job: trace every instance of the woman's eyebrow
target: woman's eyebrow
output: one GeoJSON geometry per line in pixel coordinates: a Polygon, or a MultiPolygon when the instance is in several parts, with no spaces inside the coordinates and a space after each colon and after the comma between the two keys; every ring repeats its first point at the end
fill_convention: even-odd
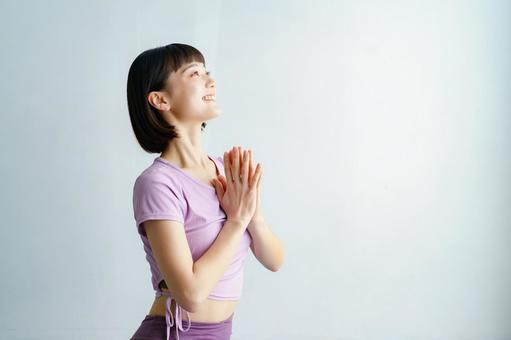
{"type": "Polygon", "coordinates": [[[188,66],[184,69],[183,69],[181,73],[183,73],[188,69],[194,66],[199,66],[199,65],[198,63],[194,63],[188,66]]]}

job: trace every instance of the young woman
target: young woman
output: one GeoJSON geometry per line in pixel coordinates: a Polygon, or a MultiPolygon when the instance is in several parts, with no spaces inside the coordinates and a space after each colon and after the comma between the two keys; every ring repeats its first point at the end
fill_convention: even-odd
{"type": "Polygon", "coordinates": [[[156,296],[149,312],[131,339],[172,339],[191,339],[231,339],[233,314],[241,296],[244,264],[249,247],[259,261],[269,270],[278,271],[283,261],[283,245],[266,223],[260,209],[259,196],[262,171],[262,165],[252,166],[252,151],[235,147],[218,157],[210,157],[201,146],[201,133],[206,125],[204,121],[217,117],[220,112],[215,101],[216,85],[206,68],[203,55],[192,46],[176,43],[142,52],[133,62],[129,71],[127,85],[127,99],[131,123],[138,142],[146,152],[161,154],[136,179],[133,190],[133,206],[137,229],[142,240],[152,276],[152,283],[156,296]]]}

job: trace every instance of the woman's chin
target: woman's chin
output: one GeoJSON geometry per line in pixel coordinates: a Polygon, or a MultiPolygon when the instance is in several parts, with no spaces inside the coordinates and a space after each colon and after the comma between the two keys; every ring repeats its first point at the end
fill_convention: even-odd
{"type": "Polygon", "coordinates": [[[214,117],[218,116],[222,114],[222,110],[220,108],[216,108],[213,110],[211,110],[211,112],[214,117]]]}

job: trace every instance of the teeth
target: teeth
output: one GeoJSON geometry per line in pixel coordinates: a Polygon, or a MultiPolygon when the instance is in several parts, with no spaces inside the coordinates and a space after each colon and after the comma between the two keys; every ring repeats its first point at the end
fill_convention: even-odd
{"type": "Polygon", "coordinates": [[[215,96],[212,96],[208,95],[203,97],[202,96],[203,100],[213,100],[213,101],[215,100],[215,96]]]}

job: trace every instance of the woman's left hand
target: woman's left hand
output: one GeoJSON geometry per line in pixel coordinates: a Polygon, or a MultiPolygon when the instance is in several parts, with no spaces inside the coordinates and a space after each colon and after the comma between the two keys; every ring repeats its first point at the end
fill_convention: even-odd
{"type": "MultiPolygon", "coordinates": [[[[263,219],[262,213],[260,209],[260,190],[262,174],[262,167],[260,163],[261,170],[261,174],[258,182],[256,186],[257,188],[257,200],[255,213],[250,221],[249,225],[259,219],[263,219]]],[[[252,153],[249,149],[249,182],[253,175],[254,175],[254,171],[252,163],[252,153]]],[[[227,190],[227,186],[226,179],[223,175],[219,175],[218,177],[225,191],[227,190]]],[[[235,148],[234,146],[228,153],[230,164],[224,165],[225,166],[232,166],[233,153],[235,148]]],[[[237,147],[240,155],[243,155],[243,151],[241,147],[237,147]]]]}

